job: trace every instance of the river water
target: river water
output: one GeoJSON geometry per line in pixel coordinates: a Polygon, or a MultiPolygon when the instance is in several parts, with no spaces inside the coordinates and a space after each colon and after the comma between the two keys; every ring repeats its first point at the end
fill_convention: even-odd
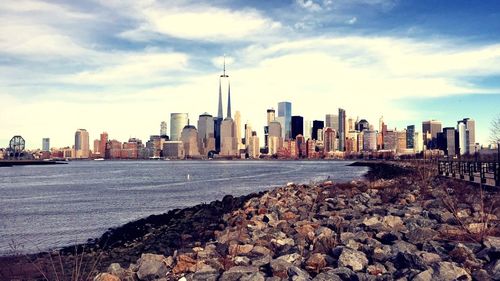
{"type": "Polygon", "coordinates": [[[35,166],[23,166],[0,168],[0,255],[12,254],[14,247],[16,252],[35,252],[83,242],[90,238],[98,237],[109,228],[119,226],[131,221],[154,214],[160,214],[175,208],[182,208],[219,199],[228,194],[236,196],[265,190],[291,182],[300,183],[323,180],[329,177],[335,181],[348,181],[361,178],[366,171],[367,167],[354,167],[346,166],[352,162],[338,161],[75,161],[65,165],[35,166]]]}

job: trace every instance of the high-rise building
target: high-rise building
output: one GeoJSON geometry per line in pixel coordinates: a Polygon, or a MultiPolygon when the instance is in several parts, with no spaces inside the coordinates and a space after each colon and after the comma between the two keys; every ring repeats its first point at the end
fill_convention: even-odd
{"type": "Polygon", "coordinates": [[[410,149],[414,149],[414,139],[415,129],[415,125],[409,125],[407,126],[406,135],[406,140],[407,146],[406,148],[410,149]]]}
{"type": "Polygon", "coordinates": [[[283,143],[283,139],[281,136],[282,131],[281,124],[281,123],[276,121],[272,121],[269,125],[269,134],[268,138],[269,144],[269,154],[273,155],[277,154],[278,150],[282,147],[283,143]]]}
{"type": "Polygon", "coordinates": [[[108,141],[108,133],[106,132],[104,132],[100,134],[100,147],[99,152],[102,158],[109,158],[109,155],[106,154],[106,150],[108,141]]]}
{"type": "Polygon", "coordinates": [[[368,121],[364,119],[362,119],[356,123],[356,130],[360,132],[365,131],[363,130],[368,130],[370,129],[370,125],[368,121]]]}
{"type": "Polygon", "coordinates": [[[89,136],[88,132],[84,129],[78,129],[75,133],[75,147],[74,145],[75,153],[75,157],[78,158],[88,158],[89,156],[89,136]]]}
{"type": "Polygon", "coordinates": [[[303,121],[303,117],[301,116],[292,116],[291,121],[291,123],[292,139],[296,139],[297,135],[303,135],[304,133],[304,129],[303,131],[304,126],[303,121]]]}
{"type": "Polygon", "coordinates": [[[49,150],[50,152],[50,138],[43,138],[42,141],[42,151],[48,152],[49,150]]]}
{"type": "Polygon", "coordinates": [[[349,119],[348,117],[348,128],[347,130],[348,132],[353,131],[356,129],[355,126],[354,120],[351,116],[349,119]]]}
{"type": "Polygon", "coordinates": [[[247,122],[244,126],[245,130],[244,136],[245,148],[247,151],[248,153],[249,151],[249,149],[250,143],[253,133],[251,125],[247,122]]]}
{"type": "Polygon", "coordinates": [[[200,155],[199,152],[198,147],[198,132],[195,126],[190,125],[186,125],[183,129],[181,133],[181,141],[182,141],[186,157],[196,157],[200,155]]]}
{"type": "Polygon", "coordinates": [[[214,118],[214,130],[215,146],[215,150],[220,153],[222,144],[222,124],[224,120],[222,94],[225,89],[223,90],[227,85],[228,100],[227,107],[227,117],[231,118],[232,122],[231,113],[231,97],[230,86],[229,75],[226,74],[225,63],[225,58],[224,56],[223,72],[219,78],[219,91],[218,112],[217,117],[214,118]]]}
{"type": "Polygon", "coordinates": [[[337,132],[338,134],[339,128],[339,116],[335,114],[326,114],[325,119],[325,127],[330,128],[331,128],[337,132]]]}
{"type": "Polygon", "coordinates": [[[198,123],[198,137],[199,153],[204,156],[207,156],[209,152],[215,150],[215,134],[214,129],[215,125],[214,118],[209,113],[204,113],[199,116],[198,123]]]}
{"type": "Polygon", "coordinates": [[[442,124],[440,121],[434,120],[423,121],[422,124],[423,144],[428,149],[436,149],[437,147],[437,133],[441,132],[442,130],[442,124]]]}
{"type": "Polygon", "coordinates": [[[267,123],[268,127],[269,125],[272,121],[275,121],[275,110],[273,109],[267,109],[267,123]]]}
{"type": "Polygon", "coordinates": [[[241,115],[240,111],[237,111],[236,110],[234,119],[236,130],[235,135],[236,133],[237,144],[238,150],[244,149],[243,142],[242,144],[241,129],[241,115]]]}
{"type": "Polygon", "coordinates": [[[377,132],[372,130],[364,130],[363,133],[363,150],[366,151],[376,151],[377,149],[377,132]]]}
{"type": "Polygon", "coordinates": [[[338,150],[341,151],[345,151],[346,128],[346,114],[344,109],[340,108],[339,107],[338,122],[338,139],[339,137],[338,150]]]}
{"type": "Polygon", "coordinates": [[[475,153],[475,121],[469,118],[465,118],[462,120],[458,120],[457,124],[459,143],[459,150],[461,155],[470,154],[475,153]]]}
{"type": "Polygon", "coordinates": [[[446,127],[444,128],[443,129],[443,134],[446,141],[446,147],[445,154],[449,156],[449,157],[453,157],[457,155],[459,147],[459,143],[458,132],[455,128],[451,127],[446,127]]]}
{"type": "Polygon", "coordinates": [[[309,120],[305,120],[304,125],[304,135],[305,140],[313,138],[312,137],[312,122],[309,120]]]}
{"type": "Polygon", "coordinates": [[[413,149],[414,153],[419,153],[423,151],[423,139],[420,132],[416,132],[415,131],[413,140],[414,146],[415,147],[413,149]]]}
{"type": "Polygon", "coordinates": [[[389,130],[385,133],[384,138],[384,144],[383,146],[385,150],[389,150],[395,152],[396,152],[398,144],[398,135],[396,131],[392,130],[389,130]]]}
{"type": "Polygon", "coordinates": [[[292,108],[292,104],[289,102],[279,102],[278,105],[278,117],[283,117],[284,128],[281,129],[284,133],[283,137],[284,139],[285,140],[289,140],[291,137],[291,124],[292,108]]]}
{"type": "Polygon", "coordinates": [[[238,155],[236,135],[236,127],[232,118],[227,116],[223,121],[221,125],[221,149],[220,154],[223,156],[229,156],[233,157],[238,155]]]}
{"type": "Polygon", "coordinates": [[[260,157],[260,148],[259,139],[255,131],[252,131],[251,135],[249,138],[249,146],[248,153],[250,158],[257,159],[260,157]]]}
{"type": "Polygon", "coordinates": [[[335,130],[329,127],[326,127],[325,131],[324,129],[324,150],[325,154],[327,153],[334,152],[336,149],[336,134],[335,130]]]}
{"type": "Polygon", "coordinates": [[[311,135],[311,138],[314,140],[318,140],[318,130],[324,128],[324,122],[319,120],[314,120],[313,123],[311,135]]]}
{"type": "Polygon", "coordinates": [[[183,128],[189,124],[188,114],[186,113],[171,113],[170,126],[170,139],[174,141],[179,141],[180,139],[183,128]]]}
{"type": "Polygon", "coordinates": [[[167,136],[168,134],[167,127],[167,123],[166,121],[162,121],[160,125],[160,136],[167,136]]]}
{"type": "Polygon", "coordinates": [[[100,149],[101,149],[100,139],[99,141],[99,139],[95,139],[93,145],[93,153],[97,155],[101,155],[100,149]]]}
{"type": "Polygon", "coordinates": [[[405,130],[396,132],[397,136],[397,143],[396,152],[401,153],[407,152],[406,151],[407,147],[407,133],[406,128],[405,130]]]}

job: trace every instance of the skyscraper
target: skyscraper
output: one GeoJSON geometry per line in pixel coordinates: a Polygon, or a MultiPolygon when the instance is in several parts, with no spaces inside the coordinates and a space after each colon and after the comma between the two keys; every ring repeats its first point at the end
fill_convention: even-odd
{"type": "Polygon", "coordinates": [[[302,135],[304,134],[304,130],[303,117],[301,116],[292,116],[291,121],[291,129],[292,133],[291,137],[292,139],[296,139],[297,135],[302,135]]]}
{"type": "Polygon", "coordinates": [[[338,148],[339,151],[345,151],[346,128],[346,114],[344,109],[340,108],[339,107],[338,122],[338,135],[339,139],[338,148]]]}
{"type": "Polygon", "coordinates": [[[42,151],[50,151],[50,138],[43,138],[42,141],[42,151]]]}
{"type": "Polygon", "coordinates": [[[88,132],[84,129],[78,129],[75,133],[75,147],[74,145],[75,153],[75,157],[78,158],[88,158],[89,156],[89,136],[88,132]]]}
{"type": "Polygon", "coordinates": [[[324,150],[325,154],[330,152],[334,152],[336,149],[336,134],[335,130],[327,126],[324,132],[324,150]]]}
{"type": "Polygon", "coordinates": [[[338,133],[339,127],[339,122],[338,124],[339,118],[337,114],[326,114],[325,117],[325,127],[330,128],[332,128],[334,131],[338,133]]]}
{"type": "Polygon", "coordinates": [[[276,121],[272,121],[269,125],[269,134],[268,138],[269,150],[269,154],[272,155],[276,154],[283,144],[283,139],[281,136],[282,132],[281,123],[276,121]]]}
{"type": "Polygon", "coordinates": [[[183,129],[181,133],[181,141],[182,141],[186,157],[195,157],[199,156],[198,143],[198,133],[197,128],[191,125],[186,125],[183,129]]]}
{"type": "Polygon", "coordinates": [[[414,139],[415,129],[415,125],[409,125],[407,126],[406,135],[406,140],[407,146],[406,148],[410,149],[414,149],[414,139]]]}
{"type": "Polygon", "coordinates": [[[449,157],[453,157],[457,155],[457,153],[459,150],[459,145],[458,132],[455,128],[451,127],[445,127],[447,128],[443,128],[443,132],[446,142],[446,147],[445,154],[449,156],[449,157]]]}
{"type": "Polygon", "coordinates": [[[198,137],[199,153],[205,156],[207,156],[209,152],[215,150],[215,148],[214,119],[211,114],[205,113],[199,116],[198,123],[198,137]]]}
{"type": "Polygon", "coordinates": [[[319,120],[314,120],[313,123],[311,135],[311,138],[314,140],[318,140],[318,130],[324,128],[324,122],[319,120]]]}
{"type": "Polygon", "coordinates": [[[214,127],[215,149],[217,152],[221,152],[222,140],[222,124],[224,120],[223,109],[222,95],[223,91],[223,84],[226,85],[227,84],[228,99],[227,110],[227,116],[231,118],[231,104],[229,75],[226,74],[225,63],[225,56],[224,59],[223,68],[223,72],[219,78],[219,93],[218,108],[218,112],[217,117],[214,118],[214,127]]]}
{"type": "Polygon", "coordinates": [[[436,149],[437,147],[437,133],[441,132],[442,130],[442,124],[440,121],[434,120],[423,121],[422,124],[423,144],[425,145],[427,149],[436,149]]]}
{"type": "Polygon", "coordinates": [[[184,127],[189,124],[188,115],[187,113],[171,113],[170,126],[170,140],[176,141],[180,141],[181,133],[184,127]]]}
{"type": "Polygon", "coordinates": [[[99,152],[102,158],[106,158],[110,156],[108,155],[106,155],[106,149],[108,141],[108,133],[106,132],[104,132],[100,134],[100,147],[99,152]]]}
{"type": "Polygon", "coordinates": [[[223,156],[237,156],[237,149],[236,132],[236,127],[232,118],[228,117],[227,117],[222,121],[221,128],[221,149],[220,154],[223,156]]]}
{"type": "Polygon", "coordinates": [[[275,121],[275,110],[273,109],[267,109],[267,124],[269,127],[270,122],[275,121]]]}
{"type": "Polygon", "coordinates": [[[167,136],[168,133],[167,128],[167,123],[166,121],[162,121],[160,125],[160,136],[167,136]]]}
{"type": "Polygon", "coordinates": [[[278,117],[283,117],[284,128],[281,129],[284,133],[283,137],[284,139],[285,140],[289,140],[291,137],[291,124],[292,108],[292,104],[289,102],[279,102],[278,105],[278,117]]]}
{"type": "Polygon", "coordinates": [[[470,154],[475,153],[475,121],[469,118],[465,118],[457,122],[458,131],[459,145],[459,150],[461,155],[470,154]]]}
{"type": "Polygon", "coordinates": [[[305,140],[313,138],[312,137],[312,122],[309,120],[305,120],[304,123],[304,132],[303,136],[305,140]]]}
{"type": "Polygon", "coordinates": [[[240,111],[236,111],[235,114],[234,121],[236,129],[235,136],[236,137],[238,150],[244,149],[244,147],[242,143],[241,130],[241,115],[240,111]]]}

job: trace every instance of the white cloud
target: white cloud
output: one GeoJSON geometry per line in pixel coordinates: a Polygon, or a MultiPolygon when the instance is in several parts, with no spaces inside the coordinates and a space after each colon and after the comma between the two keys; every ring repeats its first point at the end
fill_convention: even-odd
{"type": "Polygon", "coordinates": [[[320,4],[316,3],[312,0],[296,0],[297,5],[298,5],[303,8],[314,12],[323,10],[320,4]]]}
{"type": "Polygon", "coordinates": [[[357,17],[354,17],[350,18],[350,19],[346,21],[346,23],[351,25],[356,23],[357,21],[357,17]]]}
{"type": "Polygon", "coordinates": [[[124,31],[119,35],[125,38],[135,40],[147,40],[156,37],[160,34],[183,39],[216,41],[237,40],[255,40],[257,36],[269,35],[274,33],[281,28],[281,24],[263,16],[258,10],[248,9],[234,10],[202,5],[197,5],[173,7],[165,7],[153,2],[152,4],[146,7],[139,7],[130,15],[139,19],[139,26],[135,29],[124,31]]]}

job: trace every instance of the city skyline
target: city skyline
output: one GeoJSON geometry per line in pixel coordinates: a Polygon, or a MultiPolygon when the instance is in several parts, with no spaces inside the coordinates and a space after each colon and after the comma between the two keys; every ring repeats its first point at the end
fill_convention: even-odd
{"type": "Polygon", "coordinates": [[[457,121],[468,116],[476,121],[476,141],[487,146],[490,121],[499,113],[500,97],[500,35],[494,30],[500,30],[498,4],[493,1],[484,1],[471,7],[465,1],[445,1],[429,9],[429,1],[305,1],[269,1],[265,3],[219,2],[209,5],[186,1],[161,4],[156,2],[86,3],[27,1],[0,4],[0,61],[0,97],[4,105],[0,113],[0,147],[5,147],[13,135],[22,135],[27,141],[27,148],[40,148],[42,138],[50,138],[50,146],[61,147],[72,144],[75,128],[86,128],[92,141],[105,131],[114,138],[124,140],[133,137],[145,139],[152,134],[158,134],[160,121],[169,121],[170,112],[187,112],[195,126],[198,115],[207,112],[216,117],[218,81],[225,52],[232,85],[232,111],[241,110],[243,126],[248,119],[262,141],[267,109],[285,100],[293,104],[292,115],[301,115],[306,120],[324,120],[325,114],[337,114],[338,108],[344,108],[348,117],[368,119],[373,125],[382,114],[391,127],[401,129],[413,124],[418,128],[421,121],[433,119],[440,120],[444,126],[455,126],[457,121]]]}

